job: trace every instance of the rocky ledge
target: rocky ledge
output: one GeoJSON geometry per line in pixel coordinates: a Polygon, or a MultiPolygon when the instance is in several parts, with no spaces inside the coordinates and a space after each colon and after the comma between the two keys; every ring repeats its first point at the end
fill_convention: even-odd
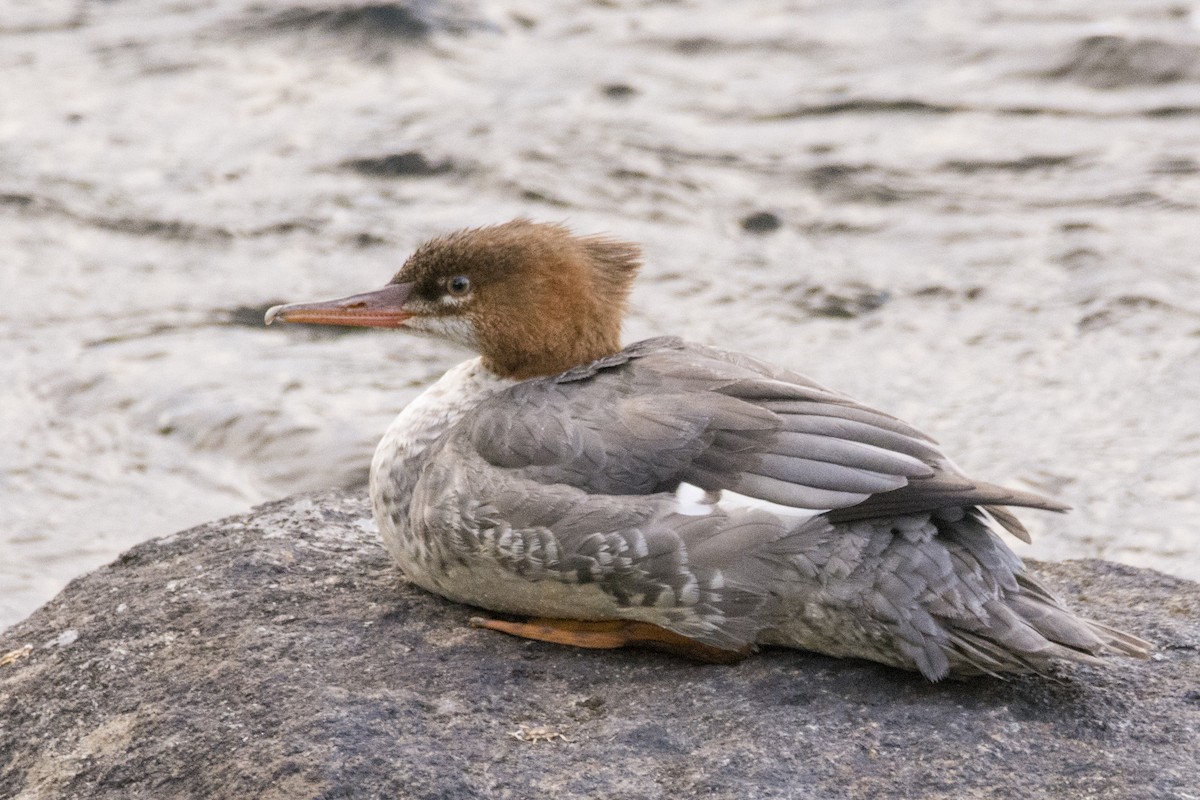
{"type": "Polygon", "coordinates": [[[471,611],[408,586],[378,546],[366,501],[355,494],[327,493],[294,498],[135,547],[110,565],[76,580],[57,598],[0,637],[0,797],[37,798],[700,798],[1189,798],[1200,796],[1200,585],[1153,572],[1096,561],[1035,565],[1036,572],[1078,609],[1153,641],[1159,651],[1151,661],[1116,660],[1102,668],[1066,667],[1060,677],[928,684],[918,676],[869,664],[786,651],[766,651],[734,667],[697,665],[647,651],[577,651],[468,628],[471,611]]]}

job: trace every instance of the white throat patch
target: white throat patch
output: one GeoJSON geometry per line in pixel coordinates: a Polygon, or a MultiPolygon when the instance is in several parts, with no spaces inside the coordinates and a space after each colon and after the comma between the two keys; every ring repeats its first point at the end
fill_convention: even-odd
{"type": "Polygon", "coordinates": [[[474,327],[468,318],[458,315],[447,316],[414,316],[405,321],[404,326],[405,330],[423,335],[441,338],[448,340],[478,352],[480,348],[474,327]]]}

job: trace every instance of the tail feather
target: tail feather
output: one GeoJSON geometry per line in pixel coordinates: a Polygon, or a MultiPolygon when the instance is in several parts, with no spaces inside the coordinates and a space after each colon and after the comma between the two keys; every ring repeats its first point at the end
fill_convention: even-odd
{"type": "MultiPolygon", "coordinates": [[[[1046,587],[1028,574],[1022,561],[1001,541],[1001,527],[1010,530],[1015,519],[1004,510],[975,508],[959,518],[935,515],[930,519],[938,534],[918,547],[900,540],[890,544],[875,567],[883,572],[874,579],[876,590],[888,599],[896,645],[909,663],[933,681],[949,675],[1028,673],[1048,675],[1054,662],[1066,661],[1099,664],[1107,654],[1147,658],[1151,645],[1137,637],[1076,615],[1046,587]],[[916,569],[912,561],[943,564],[945,559],[931,559],[928,548],[945,547],[953,568],[950,573],[916,569]],[[923,588],[913,585],[923,578],[923,588]]],[[[881,534],[896,524],[881,519],[874,528],[881,534]]]]}
{"type": "Polygon", "coordinates": [[[981,507],[981,511],[986,513],[992,519],[1016,538],[1027,544],[1032,544],[1032,539],[1028,531],[1014,513],[1001,506],[992,505],[981,507]]]}
{"type": "MultiPolygon", "coordinates": [[[[955,653],[956,671],[962,673],[974,670],[988,674],[1029,671],[1045,675],[1054,661],[1070,661],[1093,664],[1103,664],[1102,655],[1122,655],[1145,659],[1149,657],[1151,645],[1142,639],[1106,625],[1077,616],[1056,596],[1024,570],[1024,565],[1014,557],[1015,587],[1010,584],[985,606],[985,615],[950,621],[949,644],[955,653]]],[[[968,533],[967,538],[973,556],[984,550],[979,540],[968,533]]],[[[1011,553],[995,535],[990,535],[990,549],[1011,553]]],[[[985,565],[1007,560],[993,557],[980,562],[985,565]]],[[[960,525],[945,533],[953,536],[964,531],[960,525]]]]}
{"type": "Polygon", "coordinates": [[[1110,626],[1090,620],[1083,620],[1098,633],[1104,636],[1106,648],[1112,652],[1144,660],[1150,658],[1153,653],[1153,646],[1150,642],[1110,626]]]}
{"type": "Polygon", "coordinates": [[[1041,636],[1051,642],[1085,653],[1103,652],[1106,643],[1084,621],[1057,605],[1049,605],[1042,601],[1026,595],[1019,594],[1006,598],[1008,607],[1020,616],[1041,636]]]}
{"type": "Polygon", "coordinates": [[[956,662],[968,664],[980,672],[998,678],[1003,678],[1005,674],[1011,672],[1013,667],[1011,656],[1002,648],[985,638],[976,636],[966,631],[959,631],[949,637],[948,644],[956,662]]]}
{"type": "Polygon", "coordinates": [[[1146,658],[1151,645],[1135,636],[1078,616],[1028,572],[1020,558],[1006,545],[1001,535],[1015,524],[1004,510],[968,506],[957,514],[940,510],[841,522],[820,515],[771,542],[763,556],[747,563],[745,575],[730,567],[723,570],[726,585],[770,586],[772,612],[762,617],[767,623],[756,635],[758,643],[798,647],[843,657],[860,657],[919,671],[932,682],[953,675],[1032,673],[1050,676],[1056,663],[1066,661],[1099,664],[1106,655],[1123,655],[1146,658]]]}
{"type": "Polygon", "coordinates": [[[1028,609],[1027,618],[1037,620],[1035,627],[1049,639],[1061,645],[1093,655],[1111,654],[1128,656],[1141,659],[1149,658],[1153,648],[1149,642],[1113,627],[1078,616],[1071,612],[1060,599],[1028,574],[1017,576],[1022,593],[1016,597],[1022,607],[1028,609]]]}

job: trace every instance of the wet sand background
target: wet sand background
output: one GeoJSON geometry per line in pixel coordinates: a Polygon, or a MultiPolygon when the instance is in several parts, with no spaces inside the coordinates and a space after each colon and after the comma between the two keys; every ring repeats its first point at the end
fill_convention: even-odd
{"type": "Polygon", "coordinates": [[[75,576],[138,542],[300,490],[363,484],[375,440],[398,409],[463,354],[450,346],[387,332],[346,334],[261,324],[261,311],[273,302],[324,298],[380,286],[421,239],[451,229],[524,215],[643,242],[647,260],[627,338],[672,333],[769,357],[903,417],[934,434],[972,475],[1047,492],[1076,506],[1069,516],[1027,513],[1036,558],[1098,556],[1200,579],[1200,6],[1176,2],[583,2],[579,0],[345,5],[238,2],[5,2],[0,10],[0,529],[0,627],[18,620],[75,576]]]}

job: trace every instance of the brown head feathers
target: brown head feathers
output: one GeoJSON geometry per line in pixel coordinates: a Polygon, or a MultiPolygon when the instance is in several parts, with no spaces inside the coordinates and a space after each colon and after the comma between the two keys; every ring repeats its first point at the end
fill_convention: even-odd
{"type": "Polygon", "coordinates": [[[406,306],[415,314],[405,327],[464,343],[481,353],[485,366],[499,375],[519,379],[556,374],[615,352],[621,349],[620,332],[631,283],[641,264],[638,246],[600,236],[575,236],[564,226],[519,219],[499,225],[463,230],[428,241],[414,252],[391,282],[413,284],[412,294],[406,306]]]}

